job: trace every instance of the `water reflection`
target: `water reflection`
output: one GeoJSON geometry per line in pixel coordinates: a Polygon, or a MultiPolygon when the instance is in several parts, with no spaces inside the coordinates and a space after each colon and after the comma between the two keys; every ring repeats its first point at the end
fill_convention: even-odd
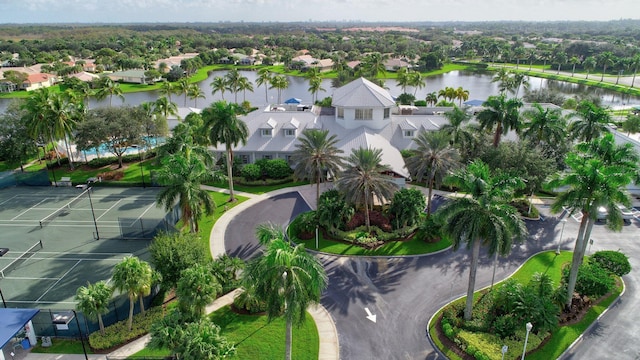
{"type": "MultiPolygon", "coordinates": [[[[427,78],[425,87],[421,89],[407,88],[406,92],[415,93],[417,99],[424,99],[428,93],[436,92],[447,87],[461,87],[469,91],[469,99],[485,100],[489,96],[498,94],[498,84],[492,82],[493,73],[487,72],[452,71],[448,73],[427,78]]],[[[575,84],[537,78],[529,78],[529,90],[535,90],[548,87],[567,96],[571,96],[591,94],[601,98],[603,105],[617,106],[628,104],[640,104],[639,98],[579,84],[575,84]]],[[[254,85],[254,92],[246,91],[246,99],[254,106],[265,106],[269,103],[277,103],[277,89],[268,89],[266,95],[264,86],[257,87],[256,83],[257,71],[239,71],[242,75],[247,77],[254,85]]],[[[198,84],[207,98],[194,100],[187,97],[186,105],[190,107],[204,107],[223,98],[221,93],[212,94],[211,83],[215,77],[224,76],[228,71],[215,71],[210,73],[207,79],[198,84]]],[[[312,103],[312,95],[308,90],[309,86],[307,80],[301,77],[288,76],[289,87],[282,90],[282,101],[292,97],[300,98],[303,103],[312,103]]],[[[113,105],[127,104],[135,107],[143,102],[154,101],[162,95],[157,91],[124,94],[124,103],[117,97],[113,99],[113,105]]],[[[322,81],[322,89],[317,95],[318,99],[322,99],[331,95],[334,89],[330,78],[322,81]]],[[[393,96],[399,96],[403,91],[392,78],[385,81],[385,86],[393,96]]],[[[185,98],[183,94],[172,94],[171,99],[178,107],[183,107],[185,103],[185,98]]],[[[89,106],[92,108],[109,105],[109,97],[101,101],[91,100],[89,106]]],[[[11,99],[0,99],[0,112],[4,112],[11,99]]],[[[227,91],[223,94],[226,101],[234,101],[234,94],[227,91]]],[[[238,101],[242,101],[245,97],[244,93],[238,92],[238,101]]],[[[519,92],[520,96],[525,93],[522,87],[519,92]]]]}

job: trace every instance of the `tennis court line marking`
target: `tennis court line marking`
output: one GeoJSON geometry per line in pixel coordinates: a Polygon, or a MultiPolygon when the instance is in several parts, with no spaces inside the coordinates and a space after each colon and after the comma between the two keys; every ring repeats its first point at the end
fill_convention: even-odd
{"type": "Polygon", "coordinates": [[[67,271],[53,284],[36,300],[36,302],[40,301],[42,298],[43,297],[54,287],[70,272],[78,265],[83,261],[81,260],[79,260],[67,271]]]}
{"type": "Polygon", "coordinates": [[[153,205],[155,205],[155,201],[154,203],[150,204],[144,212],[137,217],[136,221],[135,221],[129,226],[131,227],[138,221],[150,210],[153,205]]]}
{"type": "Polygon", "coordinates": [[[11,221],[15,220],[19,217],[31,210],[36,208],[39,204],[47,200],[46,198],[42,200],[41,201],[25,210],[10,220],[11,221]]]}
{"type": "MultiPolygon", "coordinates": [[[[45,260],[66,261],[104,261],[102,260],[111,261],[122,261],[122,258],[116,258],[118,259],[112,258],[97,259],[95,258],[63,258],[43,257],[31,257],[28,259],[39,260],[45,260]]],[[[19,258],[7,258],[14,260],[19,258]]]]}
{"type": "Polygon", "coordinates": [[[6,204],[5,203],[10,201],[14,199],[20,195],[14,195],[14,196],[6,200],[1,202],[0,205],[6,204]]]}
{"type": "Polygon", "coordinates": [[[120,199],[102,214],[98,217],[97,216],[96,221],[100,220],[100,218],[101,218],[106,214],[112,209],[120,203],[122,199],[120,199]]]}

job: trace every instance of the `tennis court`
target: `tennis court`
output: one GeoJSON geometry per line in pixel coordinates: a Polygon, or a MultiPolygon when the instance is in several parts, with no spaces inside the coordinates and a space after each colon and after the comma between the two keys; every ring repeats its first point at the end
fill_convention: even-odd
{"type": "Polygon", "coordinates": [[[99,188],[87,189],[47,187],[41,188],[20,187],[0,190],[0,248],[8,248],[9,252],[0,258],[0,288],[9,307],[33,307],[55,309],[69,309],[75,306],[73,299],[78,287],[101,280],[109,280],[114,265],[127,255],[136,255],[148,261],[147,246],[157,231],[169,228],[174,222],[175,215],[168,216],[163,209],[156,206],[157,188],[99,188]]]}

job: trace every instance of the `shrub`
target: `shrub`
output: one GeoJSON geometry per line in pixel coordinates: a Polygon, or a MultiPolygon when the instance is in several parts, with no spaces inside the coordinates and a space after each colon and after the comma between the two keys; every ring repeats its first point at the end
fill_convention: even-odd
{"type": "Polygon", "coordinates": [[[246,180],[253,181],[260,179],[262,176],[262,172],[259,166],[255,164],[246,164],[242,169],[241,174],[246,180]]]}
{"type": "Polygon", "coordinates": [[[513,335],[519,326],[521,326],[520,321],[511,314],[506,314],[498,317],[494,320],[493,325],[493,329],[496,335],[503,338],[513,335]]]}
{"type": "Polygon", "coordinates": [[[91,160],[88,162],[88,166],[92,167],[93,168],[100,168],[114,163],[118,161],[116,157],[101,157],[99,158],[95,158],[91,160]]]}
{"type": "Polygon", "coordinates": [[[121,180],[124,176],[124,171],[120,170],[116,170],[114,171],[110,171],[98,174],[98,177],[102,178],[102,180],[107,181],[116,181],[121,180]]]}
{"type": "Polygon", "coordinates": [[[288,176],[293,172],[286,160],[282,159],[273,159],[266,162],[264,169],[264,174],[268,177],[274,179],[280,179],[284,178],[288,176]]]}
{"type": "Polygon", "coordinates": [[[318,225],[317,215],[317,211],[309,211],[302,214],[298,217],[297,227],[297,231],[305,233],[313,233],[318,225]]]}
{"type": "Polygon", "coordinates": [[[389,212],[394,218],[393,224],[396,229],[405,226],[410,226],[417,223],[426,205],[426,200],[424,195],[420,190],[413,188],[405,188],[395,192],[395,193],[389,208],[389,212]]]}
{"type": "Polygon", "coordinates": [[[338,190],[332,189],[322,193],[319,198],[317,214],[319,224],[328,230],[336,229],[345,227],[345,222],[351,220],[353,213],[353,208],[348,205],[338,190]]]}
{"type": "MultiPolygon", "coordinates": [[[[591,297],[599,297],[609,292],[614,286],[614,281],[611,277],[608,271],[601,267],[598,263],[593,262],[591,263],[584,263],[579,268],[575,291],[582,295],[585,295],[591,297]]],[[[568,282],[569,268],[565,268],[563,271],[563,279],[566,284],[568,282]]]]}
{"type": "Polygon", "coordinates": [[[235,297],[233,304],[236,309],[244,310],[252,314],[260,313],[266,311],[266,302],[256,296],[254,289],[250,287],[251,288],[245,288],[245,291],[242,292],[235,297]]]}
{"type": "Polygon", "coordinates": [[[130,332],[127,327],[127,319],[123,320],[105,328],[105,334],[101,335],[99,331],[92,333],[89,337],[89,343],[92,349],[97,350],[103,350],[112,348],[121,345],[139,337],[149,332],[153,323],[163,318],[163,311],[159,306],[148,310],[144,315],[140,314],[135,315],[133,321],[133,326],[130,332]]]}
{"type": "Polygon", "coordinates": [[[414,103],[414,105],[419,107],[423,107],[427,106],[426,101],[424,100],[416,100],[414,103]]]}
{"type": "Polygon", "coordinates": [[[629,260],[627,256],[621,252],[617,251],[599,251],[591,256],[591,260],[599,265],[606,270],[618,276],[622,276],[628,274],[631,270],[631,266],[629,260]]]}
{"type": "Polygon", "coordinates": [[[440,240],[442,237],[442,225],[438,222],[434,216],[430,216],[420,223],[418,227],[419,231],[421,237],[422,236],[425,241],[431,242],[440,240]]]}

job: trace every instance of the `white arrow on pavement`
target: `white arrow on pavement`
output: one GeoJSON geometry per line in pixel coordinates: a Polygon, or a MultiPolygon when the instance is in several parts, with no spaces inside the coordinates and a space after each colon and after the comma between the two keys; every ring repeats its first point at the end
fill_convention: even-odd
{"type": "Polygon", "coordinates": [[[376,315],[371,313],[369,309],[366,307],[363,309],[365,310],[367,314],[366,318],[370,320],[375,323],[376,323],[376,315]]]}

